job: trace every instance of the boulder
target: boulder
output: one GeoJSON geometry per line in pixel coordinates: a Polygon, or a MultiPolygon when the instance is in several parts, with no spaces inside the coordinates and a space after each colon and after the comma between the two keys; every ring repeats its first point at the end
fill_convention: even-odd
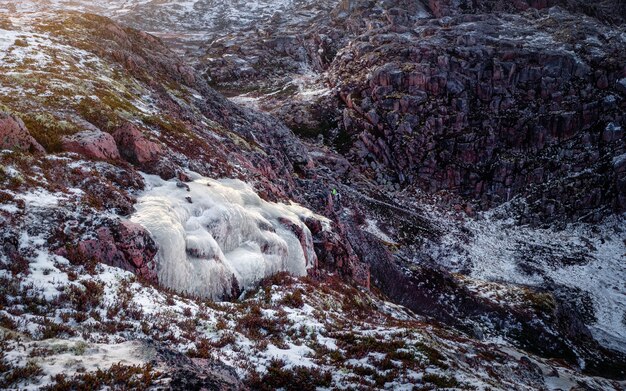
{"type": "Polygon", "coordinates": [[[30,134],[23,121],[17,117],[6,113],[0,112],[0,149],[6,149],[22,151],[34,153],[45,153],[44,149],[30,134]]]}
{"type": "MultiPolygon", "coordinates": [[[[349,280],[367,289],[371,288],[370,275],[370,266],[360,261],[352,246],[345,239],[345,230],[342,224],[335,225],[332,230],[325,230],[322,224],[319,220],[312,218],[306,218],[305,223],[313,235],[313,241],[320,268],[338,273],[349,280]]],[[[317,267],[310,272],[316,273],[318,269],[317,267]]]]}
{"type": "Polygon", "coordinates": [[[77,153],[87,158],[98,160],[120,160],[120,154],[114,139],[112,135],[98,130],[87,130],[62,138],[62,147],[64,151],[77,153]]]}
{"type": "Polygon", "coordinates": [[[224,391],[239,390],[244,391],[249,390],[240,379],[234,368],[229,366],[218,360],[198,358],[190,358],[183,354],[160,346],[155,346],[156,354],[153,361],[160,369],[162,368],[168,375],[161,384],[165,389],[178,390],[216,390],[224,391]]]}
{"type": "Polygon", "coordinates": [[[126,219],[112,224],[103,226],[96,230],[96,238],[81,241],[75,246],[65,247],[58,250],[57,254],[74,261],[85,260],[93,260],[129,271],[153,283],[158,283],[155,267],[154,257],[156,256],[158,249],[156,244],[147,231],[141,226],[126,219]]]}
{"type": "Polygon", "coordinates": [[[163,149],[160,145],[148,140],[138,128],[132,124],[128,123],[117,130],[113,135],[120,154],[123,158],[133,164],[142,165],[156,161],[163,153],[163,149]]]}

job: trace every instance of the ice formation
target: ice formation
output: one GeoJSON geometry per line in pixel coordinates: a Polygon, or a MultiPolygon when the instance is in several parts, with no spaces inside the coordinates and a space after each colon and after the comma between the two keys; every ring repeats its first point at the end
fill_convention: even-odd
{"type": "Polygon", "coordinates": [[[230,294],[235,281],[240,289],[252,286],[264,277],[283,271],[302,276],[317,262],[311,233],[302,220],[307,217],[322,219],[310,211],[296,204],[269,203],[261,199],[248,184],[238,180],[214,180],[194,174],[193,181],[182,186],[174,180],[166,181],[154,176],[145,175],[147,189],[140,195],[132,220],[144,226],[151,234],[159,246],[157,269],[159,281],[162,285],[179,291],[216,299],[230,294]]]}

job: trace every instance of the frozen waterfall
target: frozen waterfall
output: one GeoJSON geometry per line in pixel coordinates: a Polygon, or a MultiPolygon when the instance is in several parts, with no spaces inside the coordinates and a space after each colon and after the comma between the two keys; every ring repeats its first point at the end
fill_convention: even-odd
{"type": "Polygon", "coordinates": [[[323,218],[296,204],[269,203],[261,199],[248,184],[241,181],[228,179],[214,180],[193,174],[193,181],[185,184],[189,187],[178,187],[175,180],[165,181],[156,176],[144,175],[147,185],[146,189],[140,196],[131,220],[144,226],[158,243],[157,270],[159,281],[162,285],[180,291],[216,299],[222,298],[230,293],[235,279],[241,289],[252,286],[261,279],[281,271],[287,271],[295,275],[306,275],[308,269],[317,264],[311,233],[302,220],[306,217],[323,218]]]}

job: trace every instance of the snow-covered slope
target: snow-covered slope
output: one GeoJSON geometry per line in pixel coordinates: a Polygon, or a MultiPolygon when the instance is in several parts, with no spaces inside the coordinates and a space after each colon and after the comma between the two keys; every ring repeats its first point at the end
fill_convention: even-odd
{"type": "MultiPolygon", "coordinates": [[[[295,204],[288,205],[263,201],[247,183],[236,180],[213,180],[196,175],[195,181],[183,184],[172,181],[165,181],[155,176],[146,176],[149,187],[139,198],[132,220],[147,228],[159,245],[157,269],[160,283],[175,290],[206,297],[219,298],[232,293],[234,278],[239,288],[250,288],[261,279],[283,271],[303,277],[317,262],[311,233],[302,220],[307,217],[314,218],[313,213],[295,204]]],[[[326,220],[320,215],[315,218],[326,220]]]]}
{"type": "Polygon", "coordinates": [[[583,314],[595,338],[606,346],[626,352],[626,243],[624,239],[626,231],[626,221],[623,216],[614,216],[599,225],[581,224],[571,224],[563,229],[547,228],[536,228],[519,225],[512,219],[497,218],[504,207],[481,215],[481,219],[470,219],[464,226],[464,233],[450,225],[442,244],[438,244],[431,249],[433,258],[448,270],[459,272],[465,271],[469,276],[478,280],[547,288],[563,295],[563,299],[572,303],[576,310],[583,314]]]}
{"type": "Polygon", "coordinates": [[[237,0],[233,1],[223,0],[183,0],[173,1],[151,0],[104,0],[100,1],[80,0],[26,0],[22,1],[6,0],[0,0],[0,8],[12,12],[38,12],[52,10],[67,10],[96,13],[116,19],[136,27],[156,33],[162,33],[173,36],[177,34],[200,37],[213,35],[217,33],[224,35],[235,29],[252,28],[258,20],[269,19],[276,14],[290,14],[291,18],[295,9],[301,10],[319,2],[310,0],[261,0],[249,1],[237,0]]]}
{"type": "MultiPolygon", "coordinates": [[[[537,357],[500,341],[496,343],[472,340],[457,332],[437,324],[431,324],[406,309],[383,300],[369,292],[349,287],[332,277],[319,281],[281,276],[266,281],[262,288],[254,290],[243,300],[236,302],[202,302],[151,287],[137,281],[132,274],[99,264],[90,274],[58,257],[42,256],[40,263],[31,265],[31,274],[14,278],[0,271],[0,292],[20,292],[0,308],[0,348],[0,364],[9,377],[7,382],[0,376],[0,388],[34,390],[53,385],[58,389],[80,388],[107,389],[129,385],[170,389],[189,389],[178,382],[205,379],[207,386],[224,379],[209,370],[225,364],[252,389],[345,389],[410,390],[417,386],[428,389],[483,390],[569,390],[581,384],[596,390],[622,390],[626,383],[581,374],[559,361],[537,357]],[[53,297],[43,298],[41,289],[52,282],[57,289],[53,297]],[[39,315],[26,314],[21,308],[39,306],[39,315]]],[[[238,385],[216,389],[244,389],[243,384],[238,385]]]]}

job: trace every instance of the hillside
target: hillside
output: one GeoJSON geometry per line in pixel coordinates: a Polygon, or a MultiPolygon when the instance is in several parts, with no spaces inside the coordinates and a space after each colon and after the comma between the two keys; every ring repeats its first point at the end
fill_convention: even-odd
{"type": "Polygon", "coordinates": [[[602,2],[593,8],[576,1],[548,4],[492,2],[321,1],[195,2],[110,1],[98,3],[61,1],[0,3],[0,313],[2,389],[363,389],[602,389],[623,389],[626,376],[626,220],[626,36],[618,2],[602,2]]]}

